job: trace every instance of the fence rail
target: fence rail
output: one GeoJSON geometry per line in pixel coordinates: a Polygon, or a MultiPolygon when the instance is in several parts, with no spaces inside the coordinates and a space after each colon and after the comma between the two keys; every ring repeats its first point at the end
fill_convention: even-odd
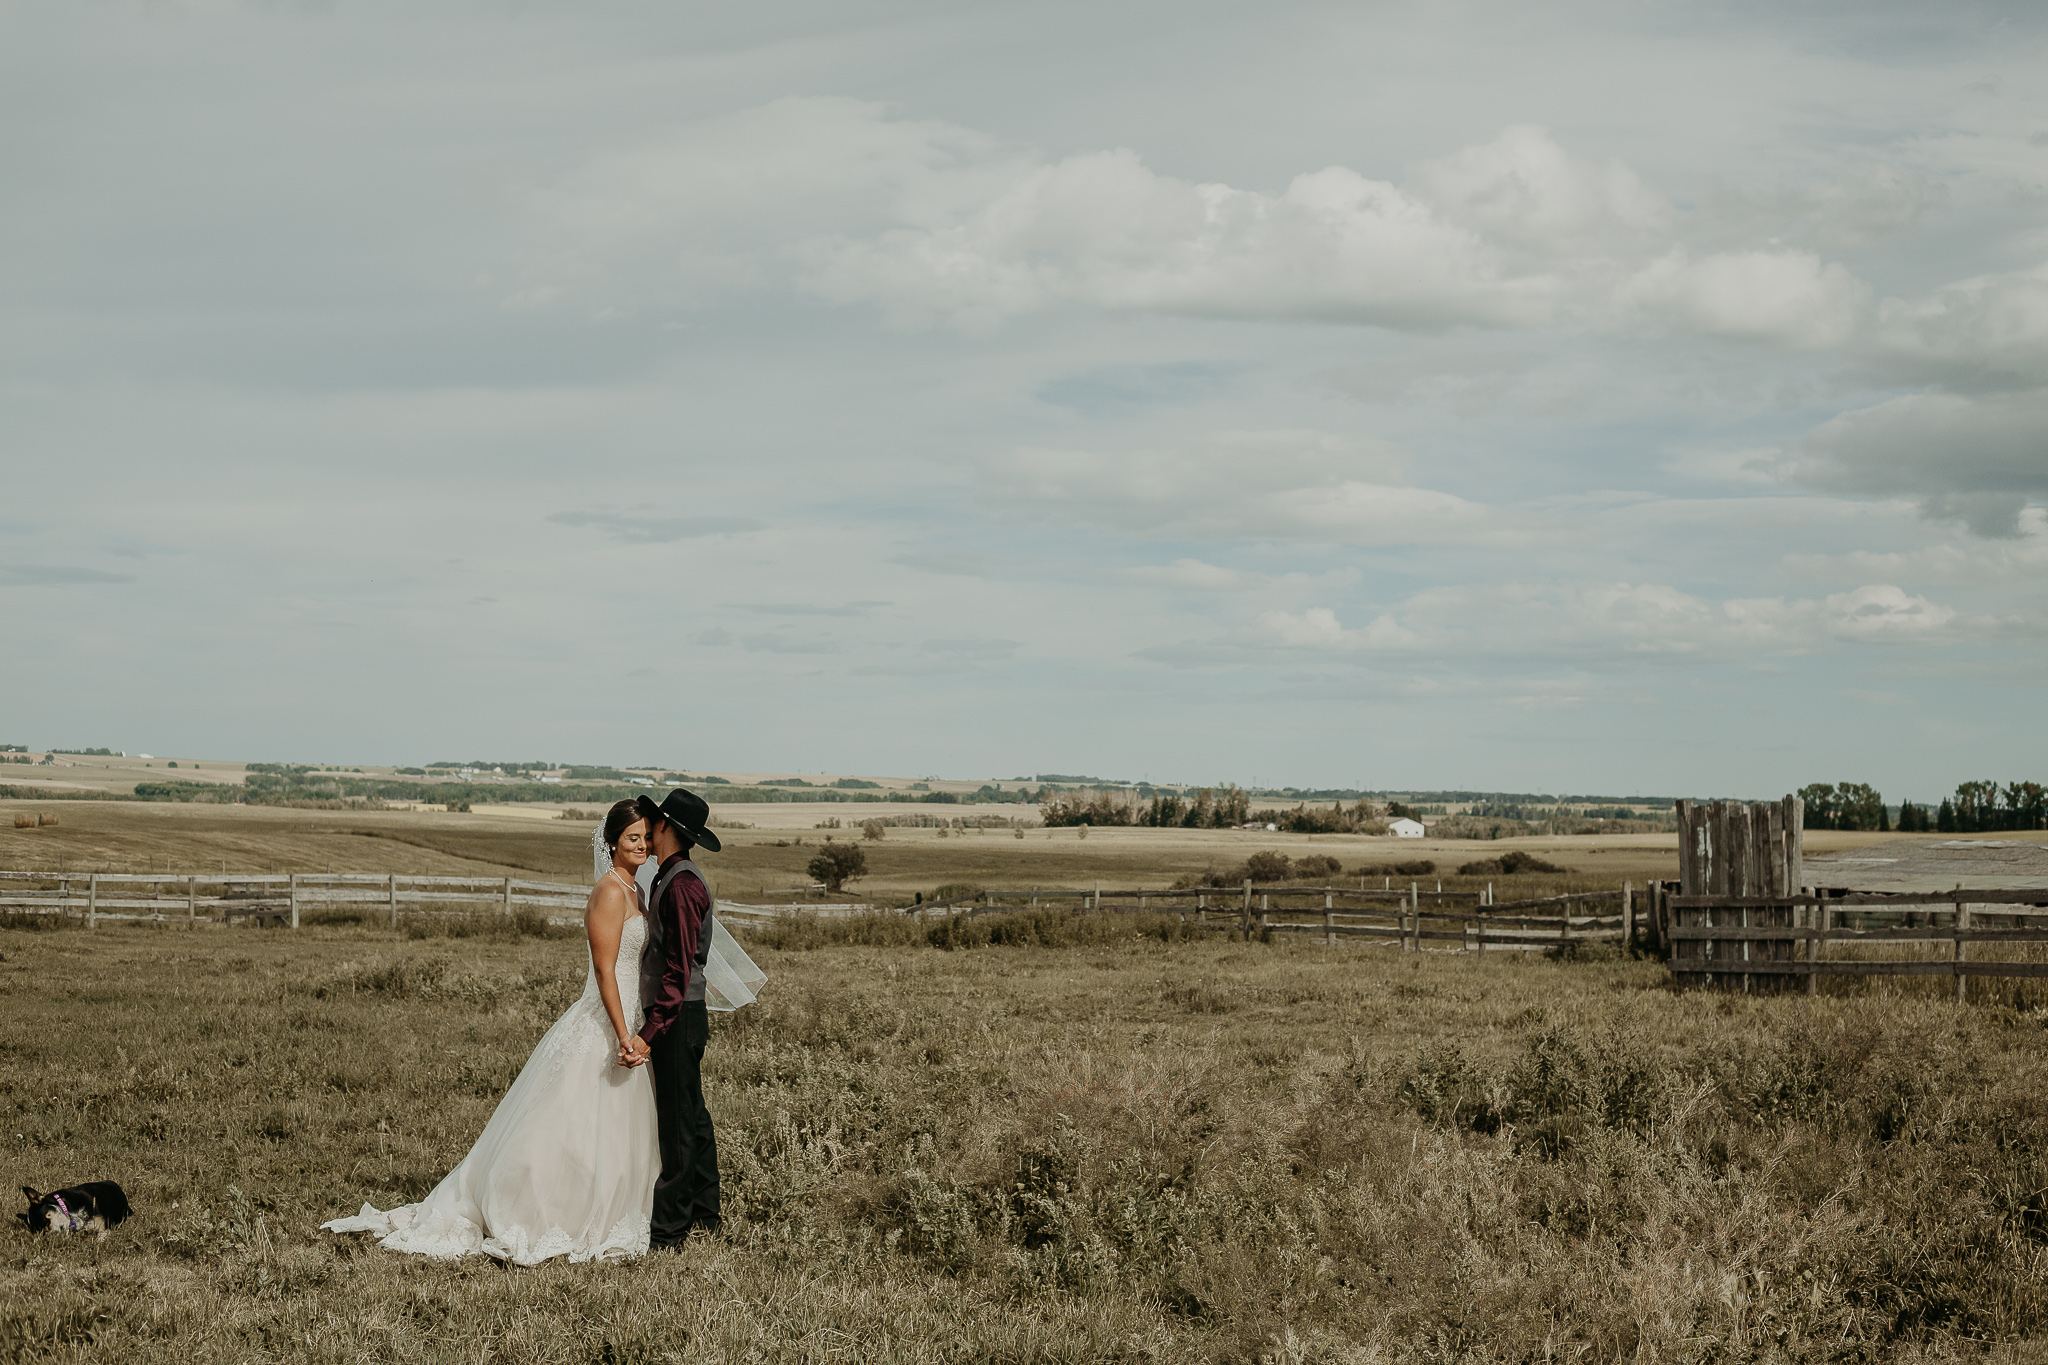
{"type": "Polygon", "coordinates": [[[589,887],[519,878],[481,878],[399,874],[271,873],[63,873],[0,871],[0,909],[81,917],[90,928],[100,920],[198,923],[202,918],[227,922],[239,917],[271,920],[299,927],[303,910],[335,906],[383,906],[395,926],[404,907],[425,914],[419,907],[489,909],[510,915],[521,909],[582,911],[589,894],[589,887]],[[140,896],[122,889],[151,886],[151,895],[140,896]]]}
{"type": "Polygon", "coordinates": [[[1652,883],[1646,897],[1651,938],[1666,947],[1674,979],[1684,983],[1775,989],[1804,982],[1809,995],[1824,976],[1952,976],[1957,1001],[1968,999],[1967,981],[1978,977],[2048,978],[2048,961],[1970,960],[1971,945],[2048,945],[2048,888],[1961,889],[1929,893],[1800,890],[1790,894],[1738,895],[1682,894],[1661,883],[1652,883]],[[1859,945],[1883,948],[1918,945],[1947,955],[1917,959],[1829,956],[1830,950],[1854,950],[1859,945]]]}
{"type": "MultiPolygon", "coordinates": [[[[902,909],[911,914],[984,914],[1013,909],[1055,907],[1078,913],[1110,913],[1120,909],[1176,914],[1195,928],[1242,935],[1319,934],[1328,945],[1344,941],[1397,945],[1404,951],[1423,951],[1423,944],[1456,945],[1463,951],[1538,951],[1591,940],[1633,943],[1639,933],[1634,887],[1492,904],[1491,892],[1430,892],[1414,881],[1405,889],[1261,885],[1247,881],[1235,888],[1102,889],[1034,888],[991,889],[902,909]],[[1620,914],[1575,914],[1571,911],[1619,901],[1620,914]],[[1553,915],[1498,913],[1549,909],[1553,915]]],[[[0,909],[80,917],[89,928],[102,920],[201,923],[247,919],[300,926],[304,912],[322,908],[386,907],[395,926],[402,913],[421,914],[466,907],[510,914],[521,908],[581,913],[590,891],[587,886],[524,879],[371,873],[89,873],[0,871],[0,909]]],[[[739,925],[799,915],[839,917],[873,911],[864,903],[750,905],[720,900],[718,909],[739,925]]]]}
{"type": "Polygon", "coordinates": [[[1175,914],[1192,927],[1241,935],[1292,934],[1320,935],[1326,945],[1348,940],[1399,946],[1404,951],[1423,951],[1423,944],[1456,944],[1461,951],[1544,951],[1575,943],[1606,941],[1629,946],[1638,938],[1635,888],[1629,884],[1612,891],[1582,892],[1494,904],[1490,886],[1483,891],[1429,892],[1413,881],[1404,889],[1262,885],[1247,881],[1234,888],[1179,888],[1112,891],[1033,888],[990,889],[910,908],[913,913],[987,914],[1010,909],[1071,905],[1077,913],[1121,908],[1175,914]],[[1619,913],[1574,915],[1571,908],[1617,903],[1619,913]],[[1504,915],[1501,910],[1553,909],[1557,915],[1504,915]],[[1423,910],[1423,903],[1461,902],[1466,907],[1423,910]]]}

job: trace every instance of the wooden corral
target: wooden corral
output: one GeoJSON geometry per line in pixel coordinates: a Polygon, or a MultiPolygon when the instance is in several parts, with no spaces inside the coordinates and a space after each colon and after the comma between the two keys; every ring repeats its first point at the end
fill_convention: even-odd
{"type": "MultiPolygon", "coordinates": [[[[1971,977],[2048,977],[2048,960],[1971,960],[1971,945],[2048,945],[2048,884],[1988,886],[2013,859],[2000,856],[2012,841],[1984,841],[1973,887],[1958,877],[1952,888],[1903,890],[1898,872],[1870,879],[1892,883],[1884,888],[1805,885],[1801,802],[1790,796],[1777,803],[1678,803],[1681,875],[1678,884],[1651,883],[1647,908],[1651,940],[1665,950],[1675,984],[1773,992],[1793,988],[1802,980],[1812,994],[1823,976],[1953,976],[1957,1001],[1965,1000],[1971,977]],[[1901,958],[1888,952],[1917,946],[1919,955],[1901,958]],[[1830,949],[1851,946],[1849,955],[1830,956],[1830,949]]],[[[1897,851],[1880,857],[1842,858],[1814,864],[1836,875],[1853,868],[1892,866],[1909,858],[1897,851]]],[[[1944,872],[1957,872],[1967,864],[1960,855],[1943,860],[1944,872]]],[[[1967,854],[1966,841],[1946,841],[1944,852],[1967,854]]]]}

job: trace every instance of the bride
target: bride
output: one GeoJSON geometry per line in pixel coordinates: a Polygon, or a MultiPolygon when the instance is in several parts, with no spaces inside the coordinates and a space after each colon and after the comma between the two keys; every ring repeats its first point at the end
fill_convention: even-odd
{"type": "Polygon", "coordinates": [[[640,1256],[648,1251],[653,1188],[661,1167],[654,1091],[644,1066],[649,1052],[634,1028],[641,1015],[640,961],[647,929],[634,876],[648,857],[648,828],[630,799],[613,804],[592,843],[600,874],[585,911],[590,963],[583,994],[546,1033],[465,1158],[419,1203],[382,1212],[365,1203],[358,1216],[322,1224],[329,1232],[375,1232],[383,1248],[443,1259],[481,1253],[526,1266],[565,1254],[572,1261],[640,1256]]]}

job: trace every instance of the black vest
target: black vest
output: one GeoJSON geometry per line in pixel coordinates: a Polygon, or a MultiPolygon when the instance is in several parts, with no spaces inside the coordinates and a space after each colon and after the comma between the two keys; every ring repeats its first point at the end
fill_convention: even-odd
{"type": "MultiPolygon", "coordinates": [[[[648,935],[641,962],[641,997],[643,1010],[651,1004],[668,964],[667,927],[658,909],[661,900],[677,876],[687,872],[704,881],[701,871],[688,856],[674,860],[658,873],[649,891],[646,908],[648,935]]],[[[689,981],[685,994],[686,1001],[705,999],[704,970],[707,961],[713,926],[712,911],[706,882],[707,900],[689,981]]]]}

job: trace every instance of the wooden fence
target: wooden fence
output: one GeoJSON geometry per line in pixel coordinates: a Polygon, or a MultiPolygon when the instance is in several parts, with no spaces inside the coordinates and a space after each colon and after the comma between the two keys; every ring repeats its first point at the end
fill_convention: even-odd
{"type": "Polygon", "coordinates": [[[1807,892],[1791,897],[1684,896],[1658,886],[1651,895],[1669,905],[1667,935],[1674,981],[1739,987],[1744,990],[1782,990],[1796,986],[1803,976],[1807,993],[1816,993],[1821,976],[1953,976],[1957,1001],[1966,1000],[1969,977],[2048,977],[2048,960],[1971,960],[1970,944],[2048,945],[2048,889],[1973,890],[1936,893],[1807,892]],[[1932,947],[1944,955],[1909,959],[1865,955],[1829,957],[1830,951],[1858,945],[1932,947]]]}
{"type": "Polygon", "coordinates": [[[1646,889],[1645,920],[1650,944],[1666,951],[1673,981],[1680,985],[1737,987],[1745,991],[1779,991],[1803,984],[1812,995],[1822,976],[1953,976],[1957,1000],[1967,999],[1967,980],[1977,976],[2048,977],[2048,961],[1970,960],[1971,944],[2048,945],[2048,889],[1961,890],[1927,893],[1824,891],[1803,885],[1802,802],[1791,796],[1769,804],[1677,802],[1681,875],[1677,884],[1654,882],[1646,889]],[[1944,956],[1907,959],[1871,955],[1872,947],[1939,949],[1944,956]],[[1856,955],[1830,957],[1845,948],[1856,955]]]}
{"type": "Polygon", "coordinates": [[[338,906],[374,906],[386,909],[395,926],[403,909],[511,913],[518,909],[582,912],[590,891],[584,886],[510,878],[472,878],[397,874],[119,873],[61,873],[0,871],[0,909],[80,917],[89,928],[101,920],[155,922],[247,919],[299,927],[304,910],[338,906]]]}
{"type": "MultiPolygon", "coordinates": [[[[1421,952],[1426,944],[1479,952],[1545,950],[1587,941],[1635,942],[1640,931],[1634,887],[1495,904],[1489,887],[1479,892],[1426,891],[1413,881],[1406,890],[1244,884],[1235,889],[1102,890],[1000,889],[902,908],[909,914],[983,914],[1005,910],[1063,908],[1072,913],[1149,912],[1175,914],[1195,928],[1239,935],[1307,934],[1329,944],[1357,940],[1421,952]]],[[[556,917],[581,914],[590,893],[587,886],[509,878],[470,878],[397,874],[121,873],[0,872],[0,909],[79,918],[89,928],[101,921],[269,923],[299,927],[306,911],[338,907],[379,907],[397,924],[402,913],[542,911],[556,917]]],[[[719,909],[735,926],[799,914],[842,916],[871,911],[867,904],[751,905],[719,901],[719,909]]]]}
{"type": "Polygon", "coordinates": [[[1413,881],[1407,889],[1356,890],[1338,887],[1260,886],[1247,880],[1237,888],[1104,891],[1029,889],[988,890],[910,908],[912,913],[984,914],[1008,910],[1066,907],[1076,913],[1126,911],[1174,914],[1194,928],[1232,933],[1245,938],[1272,933],[1308,934],[1332,945],[1348,939],[1397,945],[1404,951],[1423,951],[1424,943],[1457,944],[1462,951],[1541,951],[1594,940],[1633,945],[1639,935],[1634,887],[1625,883],[1621,889],[1494,903],[1490,888],[1479,892],[1424,891],[1413,881]],[[1572,914],[1573,908],[1614,903],[1613,914],[1572,914]],[[1555,912],[1506,916],[1512,910],[1555,912]]]}

